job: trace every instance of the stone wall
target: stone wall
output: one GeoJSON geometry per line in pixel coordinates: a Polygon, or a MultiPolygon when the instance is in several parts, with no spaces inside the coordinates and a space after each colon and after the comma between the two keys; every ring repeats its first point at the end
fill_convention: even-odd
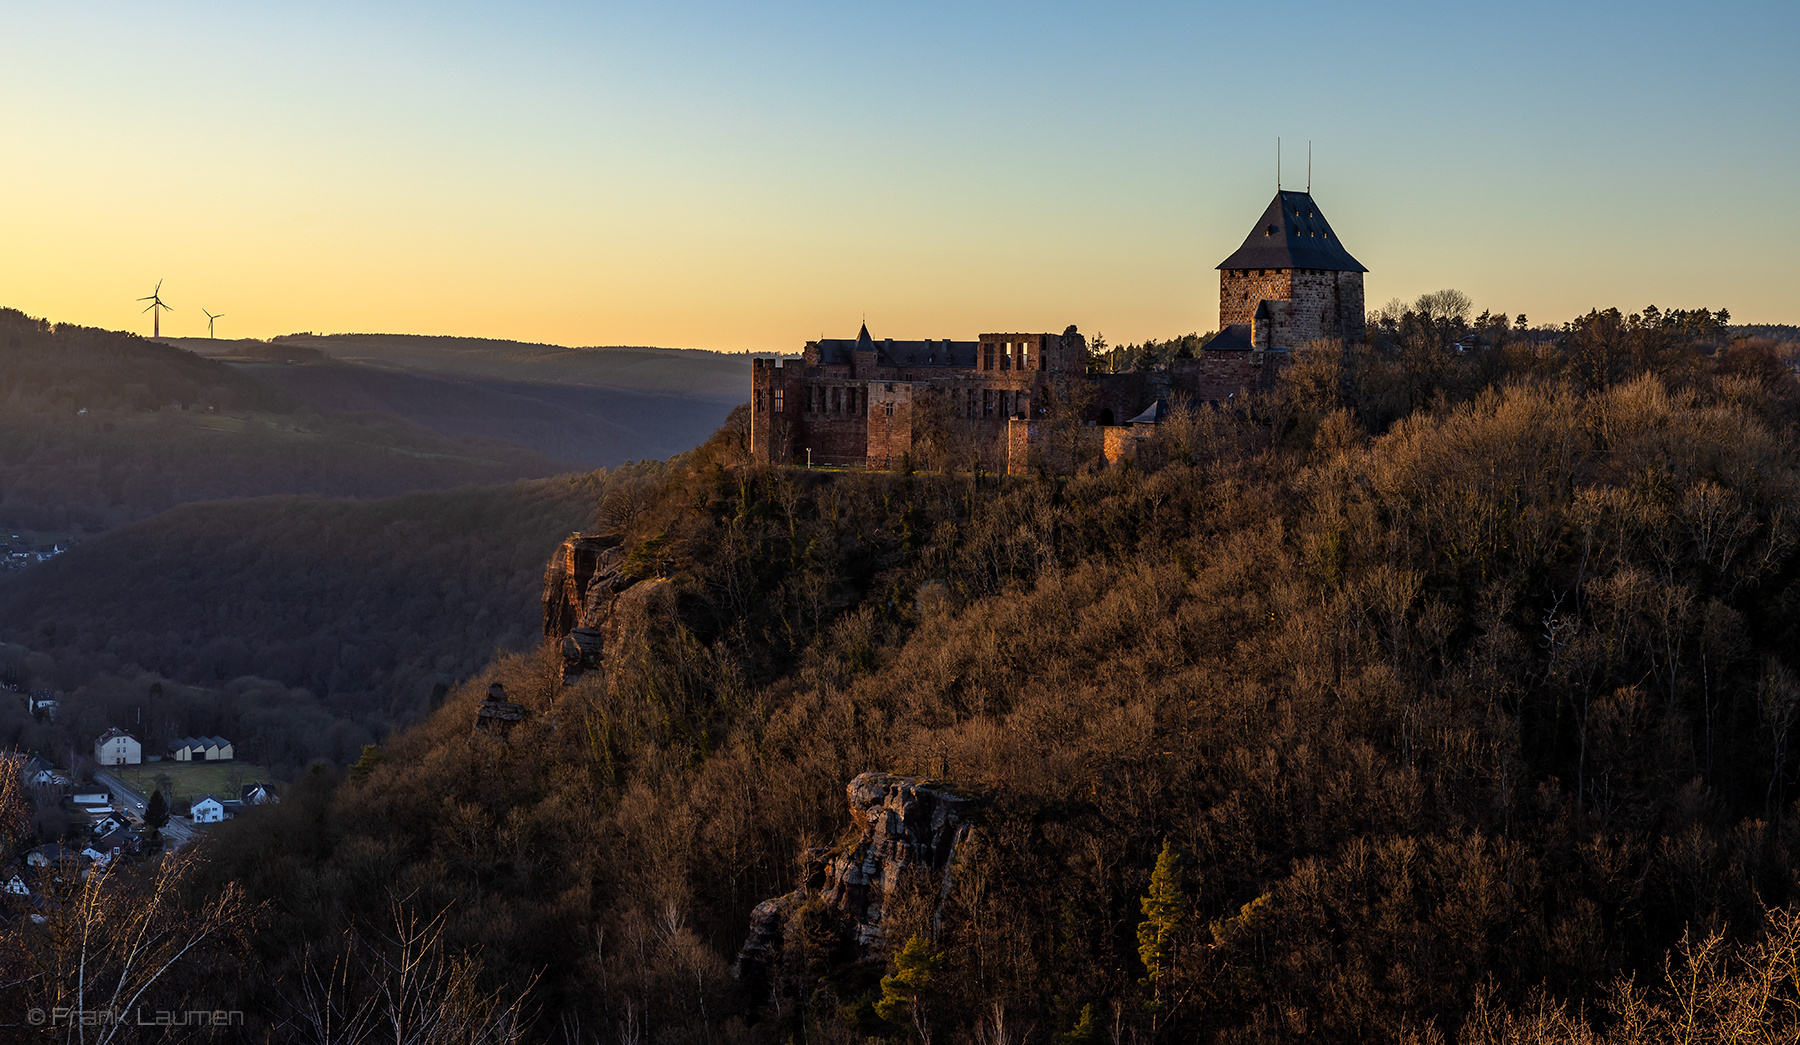
{"type": "Polygon", "coordinates": [[[782,360],[752,359],[751,436],[752,452],[758,463],[790,463],[797,427],[796,420],[800,406],[799,397],[804,395],[799,367],[790,362],[783,367],[782,360]]]}
{"type": "Polygon", "coordinates": [[[1270,387],[1274,375],[1285,359],[1279,359],[1273,354],[1266,354],[1260,364],[1249,351],[1201,351],[1199,358],[1172,361],[1169,395],[1164,398],[1171,402],[1174,394],[1183,393],[1198,403],[1223,403],[1270,387]]]}
{"type": "Polygon", "coordinates": [[[1292,294],[1293,281],[1289,270],[1277,269],[1253,270],[1222,270],[1220,274],[1220,311],[1219,321],[1221,329],[1230,324],[1252,322],[1258,303],[1263,300],[1287,300],[1292,294]]]}
{"type": "Polygon", "coordinates": [[[1070,440],[1070,427],[1052,420],[1015,420],[1009,422],[1007,433],[1007,475],[1025,475],[1041,468],[1059,474],[1070,474],[1083,465],[1105,460],[1105,427],[1088,422],[1077,425],[1073,430],[1074,439],[1070,440]]]}
{"type": "Polygon", "coordinates": [[[1329,338],[1355,342],[1363,340],[1366,335],[1362,273],[1355,272],[1299,270],[1294,274],[1291,303],[1294,322],[1290,335],[1292,339],[1283,346],[1290,350],[1310,341],[1329,338]]]}
{"type": "Polygon", "coordinates": [[[1222,270],[1221,274],[1220,326],[1253,322],[1259,301],[1270,300],[1274,326],[1269,347],[1277,351],[1289,351],[1310,341],[1327,338],[1361,341],[1366,337],[1362,272],[1298,269],[1290,270],[1222,270]]]}
{"type": "MultiPolygon", "coordinates": [[[[804,381],[794,447],[794,463],[810,462],[819,465],[864,466],[868,455],[867,402],[870,382],[853,381],[834,374],[804,381]]],[[[820,368],[828,371],[841,368],[820,368]]]]}
{"type": "Polygon", "coordinates": [[[868,469],[885,470],[898,467],[912,448],[914,385],[909,382],[869,382],[868,387],[868,408],[865,465],[868,469]]]}

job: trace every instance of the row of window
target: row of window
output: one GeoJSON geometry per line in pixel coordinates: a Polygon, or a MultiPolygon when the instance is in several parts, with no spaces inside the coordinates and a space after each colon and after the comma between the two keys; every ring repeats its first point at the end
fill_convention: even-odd
{"type": "MultiPolygon", "coordinates": [[[[968,420],[983,417],[1029,415],[1030,397],[1025,390],[982,390],[978,408],[975,388],[966,389],[963,413],[968,420]]],[[[864,390],[860,397],[855,387],[808,386],[804,412],[857,416],[868,411],[868,393],[864,390]]],[[[784,389],[777,388],[772,393],[773,413],[784,413],[784,389]]],[[[758,412],[764,412],[770,404],[768,395],[758,395],[756,406],[758,412]]],[[[893,404],[887,402],[885,416],[893,416],[893,404]]]]}
{"type": "Polygon", "coordinates": [[[970,388],[966,394],[965,415],[968,420],[980,417],[991,418],[997,414],[1008,417],[1023,413],[1029,416],[1029,393],[1021,390],[983,390],[981,396],[980,415],[976,411],[975,389],[970,388]]]}
{"type": "MultiPolygon", "coordinates": [[[[1031,356],[1029,342],[1012,343],[1007,341],[999,346],[998,359],[1000,371],[1015,369],[1015,359],[1017,369],[1036,369],[1040,367],[1038,358],[1031,356]]],[[[996,370],[996,344],[992,342],[984,342],[982,346],[983,352],[983,363],[982,370],[996,370]]]]}

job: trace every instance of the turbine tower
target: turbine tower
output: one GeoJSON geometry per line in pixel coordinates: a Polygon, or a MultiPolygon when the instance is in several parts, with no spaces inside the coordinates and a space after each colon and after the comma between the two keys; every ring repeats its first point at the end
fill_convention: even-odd
{"type": "Polygon", "coordinates": [[[212,314],[203,308],[202,311],[208,318],[208,333],[209,339],[214,338],[213,325],[217,318],[223,318],[223,314],[212,314]]]}
{"type": "Polygon", "coordinates": [[[151,311],[153,315],[153,337],[160,337],[160,310],[173,309],[160,301],[160,288],[162,280],[159,280],[152,295],[137,299],[138,301],[151,301],[144,311],[151,311]]]}

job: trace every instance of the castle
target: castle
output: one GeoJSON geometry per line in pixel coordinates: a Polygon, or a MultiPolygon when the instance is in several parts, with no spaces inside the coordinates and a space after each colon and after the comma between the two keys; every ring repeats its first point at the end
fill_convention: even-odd
{"type": "Polygon", "coordinates": [[[908,459],[927,430],[1004,451],[1010,472],[1022,471],[1033,446],[1043,443],[1055,422],[1099,429],[1108,459],[1137,432],[1161,419],[1168,403],[1179,396],[1218,408],[1270,387],[1296,347],[1318,339],[1358,342],[1365,338],[1363,266],[1348,253],[1307,192],[1279,191],[1242,245],[1220,265],[1220,332],[1204,344],[1193,359],[1175,359],[1165,367],[1139,373],[1089,373],[1087,343],[1073,325],[1060,333],[990,333],[973,340],[935,339],[904,341],[871,338],[865,322],[856,339],[823,339],[806,343],[801,360],[753,359],[751,444],[758,461],[892,469],[908,459]]]}

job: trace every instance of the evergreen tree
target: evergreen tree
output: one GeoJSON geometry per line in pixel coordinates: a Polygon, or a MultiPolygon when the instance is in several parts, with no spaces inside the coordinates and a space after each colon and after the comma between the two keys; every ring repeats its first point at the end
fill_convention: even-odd
{"type": "Polygon", "coordinates": [[[1146,969],[1146,975],[1141,983],[1152,988],[1153,997],[1145,1006],[1155,1016],[1162,1013],[1166,1006],[1164,995],[1174,959],[1175,936],[1185,913],[1181,873],[1169,839],[1165,843],[1154,868],[1149,890],[1140,902],[1144,918],[1137,930],[1140,958],[1146,969]]]}
{"type": "Polygon", "coordinates": [[[153,793],[147,802],[144,814],[144,824],[153,831],[160,831],[167,823],[170,817],[169,805],[162,791],[159,787],[153,793]]]}
{"type": "Polygon", "coordinates": [[[383,762],[384,757],[378,745],[368,744],[363,746],[361,755],[350,771],[350,779],[354,782],[361,782],[372,772],[374,768],[383,762]]]}
{"type": "Polygon", "coordinates": [[[899,1023],[909,1017],[921,1041],[927,1045],[931,1041],[929,1026],[921,1003],[926,989],[938,971],[943,955],[931,953],[928,942],[920,935],[914,934],[895,958],[896,971],[881,980],[882,997],[875,1005],[876,1014],[888,1022],[899,1023]]]}
{"type": "Polygon", "coordinates": [[[1078,1020],[1073,1028],[1057,1038],[1057,1045],[1100,1045],[1103,1041],[1101,1030],[1095,1023],[1093,1007],[1090,1003],[1082,1007],[1078,1020]]]}

